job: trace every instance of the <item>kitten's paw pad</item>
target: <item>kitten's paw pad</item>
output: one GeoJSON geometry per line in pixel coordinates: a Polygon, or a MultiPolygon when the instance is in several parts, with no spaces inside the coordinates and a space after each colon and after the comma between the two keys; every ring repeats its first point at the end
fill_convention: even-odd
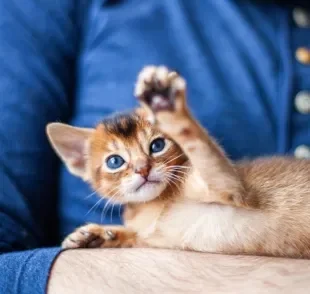
{"type": "Polygon", "coordinates": [[[167,67],[161,66],[146,66],[140,73],[136,85],[135,92],[135,96],[148,107],[154,112],[163,111],[174,111],[176,107],[183,107],[184,93],[186,89],[186,85],[185,80],[174,71],[169,71],[167,67]]]}
{"type": "Polygon", "coordinates": [[[90,224],[79,228],[68,236],[65,239],[62,244],[62,248],[66,249],[87,248],[99,248],[106,247],[109,243],[109,247],[113,247],[112,243],[116,241],[117,237],[116,233],[111,230],[105,230],[103,226],[98,225],[94,224],[90,224]]]}

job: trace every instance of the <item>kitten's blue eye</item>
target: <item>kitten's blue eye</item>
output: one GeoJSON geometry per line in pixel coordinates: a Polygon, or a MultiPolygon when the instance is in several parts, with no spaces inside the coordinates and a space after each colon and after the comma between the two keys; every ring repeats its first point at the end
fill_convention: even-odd
{"type": "Polygon", "coordinates": [[[150,153],[157,153],[163,150],[166,144],[164,139],[163,138],[159,138],[154,140],[153,140],[150,146],[150,153]]]}
{"type": "Polygon", "coordinates": [[[121,156],[117,155],[112,155],[108,157],[106,161],[107,166],[111,169],[116,169],[121,167],[125,162],[123,158],[121,156]]]}

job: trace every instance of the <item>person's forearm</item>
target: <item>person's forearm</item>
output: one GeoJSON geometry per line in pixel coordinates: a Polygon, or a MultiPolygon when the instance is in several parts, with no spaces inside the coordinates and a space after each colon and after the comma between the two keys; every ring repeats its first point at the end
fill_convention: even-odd
{"type": "Polygon", "coordinates": [[[111,293],[272,293],[308,293],[310,286],[310,261],[304,260],[281,259],[260,257],[245,257],[218,255],[181,251],[146,249],[102,249],[94,250],[87,249],[81,250],[64,251],[58,258],[52,270],[48,287],[48,294],[111,293]]]}

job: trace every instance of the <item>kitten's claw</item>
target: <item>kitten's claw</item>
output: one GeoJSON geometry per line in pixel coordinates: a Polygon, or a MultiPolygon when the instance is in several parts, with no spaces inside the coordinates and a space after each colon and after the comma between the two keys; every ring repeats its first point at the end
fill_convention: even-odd
{"type": "Polygon", "coordinates": [[[140,73],[136,85],[135,92],[135,96],[146,106],[150,108],[153,113],[161,111],[177,111],[184,107],[184,93],[186,89],[186,85],[185,80],[174,71],[169,71],[167,67],[161,66],[146,66],[140,73]]]}
{"type": "Polygon", "coordinates": [[[116,232],[109,229],[107,230],[102,226],[94,224],[90,224],[79,228],[68,236],[65,239],[62,244],[62,248],[66,249],[87,248],[92,248],[113,247],[117,247],[118,241],[116,232]]]}

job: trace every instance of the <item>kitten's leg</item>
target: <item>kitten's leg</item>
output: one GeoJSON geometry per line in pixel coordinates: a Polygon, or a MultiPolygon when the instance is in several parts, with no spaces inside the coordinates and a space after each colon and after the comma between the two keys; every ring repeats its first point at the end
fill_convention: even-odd
{"type": "Polygon", "coordinates": [[[88,224],[77,229],[72,233],[66,237],[62,244],[62,248],[66,249],[83,248],[123,248],[134,247],[137,245],[137,241],[136,234],[123,226],[104,226],[96,224],[88,224]]]}
{"type": "Polygon", "coordinates": [[[182,149],[189,159],[197,178],[201,179],[200,184],[201,186],[200,193],[192,193],[197,199],[195,200],[206,202],[214,202],[239,206],[246,206],[243,195],[243,187],[239,178],[232,164],[221,149],[209,135],[205,129],[194,119],[189,110],[186,103],[186,84],[184,79],[175,72],[170,72],[166,67],[160,67],[150,66],[144,68],[139,75],[135,90],[135,94],[150,116],[150,120],[155,122],[162,132],[163,132],[173,139],[182,149]]]}

